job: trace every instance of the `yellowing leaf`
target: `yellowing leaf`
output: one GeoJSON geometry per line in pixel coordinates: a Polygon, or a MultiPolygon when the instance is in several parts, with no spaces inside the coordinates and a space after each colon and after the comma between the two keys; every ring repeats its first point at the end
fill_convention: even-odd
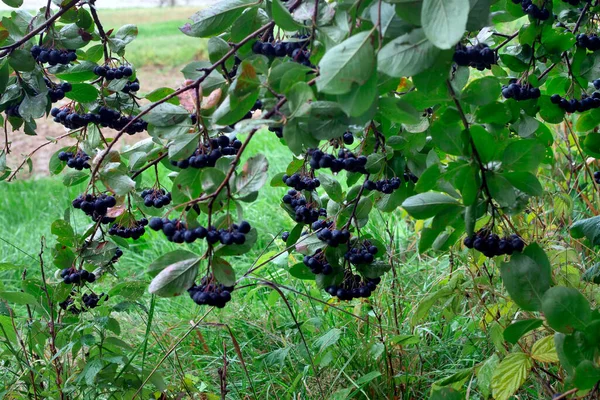
{"type": "Polygon", "coordinates": [[[531,353],[531,357],[536,360],[542,362],[553,363],[559,361],[557,353],[553,336],[547,336],[537,341],[533,346],[531,353]]]}
{"type": "Polygon", "coordinates": [[[519,388],[525,381],[533,363],[527,354],[519,352],[508,355],[498,366],[493,375],[491,384],[493,397],[497,400],[508,400],[519,388]]]}

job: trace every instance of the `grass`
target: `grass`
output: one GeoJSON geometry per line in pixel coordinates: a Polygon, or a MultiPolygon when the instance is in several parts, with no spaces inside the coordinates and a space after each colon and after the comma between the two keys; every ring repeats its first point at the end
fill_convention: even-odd
{"type": "Polygon", "coordinates": [[[117,29],[123,25],[133,23],[138,27],[138,36],[127,49],[126,57],[128,61],[137,66],[152,67],[175,67],[196,60],[206,58],[206,40],[187,36],[178,29],[186,23],[188,18],[196,12],[196,8],[185,7],[183,8],[156,8],[125,10],[99,10],[99,16],[106,29],[117,29]]]}

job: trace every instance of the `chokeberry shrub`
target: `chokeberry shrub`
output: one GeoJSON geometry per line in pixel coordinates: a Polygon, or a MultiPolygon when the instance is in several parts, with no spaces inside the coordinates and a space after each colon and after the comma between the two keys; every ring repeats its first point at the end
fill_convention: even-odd
{"type": "MultiPolygon", "coordinates": [[[[275,257],[289,257],[289,276],[313,282],[311,297],[345,312],[349,304],[372,305],[397,274],[393,221],[404,217],[418,235],[418,247],[405,249],[425,257],[447,252],[452,262],[440,289],[418,303],[415,320],[423,317],[438,299],[446,303],[448,314],[458,308],[457,295],[487,308],[480,325],[490,344],[472,335],[470,347],[496,347],[497,353],[432,386],[433,397],[450,398],[476,381],[480,398],[509,399],[527,379],[541,379],[550,395],[555,390],[580,395],[597,392],[600,375],[598,329],[600,313],[590,305],[592,290],[561,276],[561,265],[573,262],[567,240],[549,241],[546,231],[589,240],[575,249],[589,262],[600,239],[599,217],[582,218],[596,213],[599,176],[590,166],[600,155],[600,94],[600,38],[595,34],[600,8],[596,0],[444,0],[328,2],[309,0],[267,1],[223,0],[196,13],[180,30],[187,36],[208,39],[208,61],[197,61],[182,69],[186,84],[145,94],[145,84],[126,57],[127,47],[138,35],[135,25],[105,30],[92,1],[71,0],[33,14],[20,10],[4,17],[0,29],[0,111],[6,139],[0,154],[0,179],[11,181],[30,159],[15,163],[9,135],[35,134],[38,118],[49,118],[69,131],[51,142],[73,137],[77,144],[60,149],[50,160],[50,172],[62,175],[65,186],[88,182],[63,218],[51,226],[57,244],[50,246],[56,273],[44,275],[41,285],[44,308],[26,291],[0,295],[42,315],[48,326],[27,325],[49,341],[32,357],[16,356],[21,366],[50,354],[53,379],[40,379],[32,368],[27,383],[14,385],[34,398],[69,398],[74,384],[63,368],[66,352],[85,364],[87,339],[59,349],[69,320],[92,314],[109,326],[112,299],[128,289],[118,285],[96,295],[107,276],[119,270],[119,259],[126,251],[135,254],[135,241],[162,236],[179,248],[147,262],[148,292],[161,298],[189,294],[189,305],[200,310],[228,307],[257,284],[271,287],[286,299],[277,282],[256,277],[268,261],[246,266],[240,257],[270,237],[275,257]],[[264,233],[244,212],[256,204],[266,183],[280,190],[281,202],[260,210],[266,220],[277,212],[289,216],[289,231],[278,225],[264,233]],[[288,165],[268,165],[268,155],[252,151],[251,141],[264,134],[288,153],[288,165]],[[369,232],[368,225],[375,217],[386,221],[390,239],[369,232]],[[78,212],[90,223],[82,233],[70,225],[70,212],[78,212]],[[573,201],[585,198],[586,209],[572,217],[573,201]],[[557,196],[551,189],[563,183],[569,187],[566,196],[557,196]],[[125,133],[139,139],[133,146],[121,147],[125,133]],[[487,291],[501,282],[505,295],[487,291]],[[168,173],[169,181],[159,181],[159,171],[168,173]],[[468,263],[454,263],[456,254],[468,263]],[[543,365],[560,361],[560,367],[543,365]]],[[[136,383],[135,398],[150,378],[147,370],[130,370],[131,362],[100,348],[100,355],[89,360],[78,379],[92,390],[97,375],[123,383],[122,374],[136,383]]],[[[405,367],[389,378],[392,399],[419,374],[404,375],[405,367]]],[[[396,332],[391,343],[381,330],[381,352],[403,345],[405,339],[396,332]]],[[[590,282],[599,283],[597,265],[583,277],[590,282]]],[[[318,383],[322,377],[311,358],[311,374],[318,383]]],[[[392,356],[385,367],[389,374],[396,365],[392,356]]],[[[22,2],[4,0],[12,7],[22,2]]]]}

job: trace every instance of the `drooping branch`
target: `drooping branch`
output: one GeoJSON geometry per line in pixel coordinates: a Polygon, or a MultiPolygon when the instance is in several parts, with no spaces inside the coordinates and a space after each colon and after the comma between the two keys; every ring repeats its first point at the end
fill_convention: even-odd
{"type": "Polygon", "coordinates": [[[102,24],[98,16],[95,4],[95,0],[90,0],[89,2],[90,10],[92,17],[97,28],[102,41],[105,61],[105,63],[109,61],[109,55],[108,48],[107,44],[108,38],[105,32],[102,24]]]}
{"type": "Polygon", "coordinates": [[[77,4],[80,0],[72,0],[63,7],[55,14],[38,27],[27,34],[20,40],[8,46],[0,47],[0,50],[4,50],[0,54],[0,59],[6,56],[19,47],[25,43],[30,39],[43,31],[50,25],[77,4]]]}

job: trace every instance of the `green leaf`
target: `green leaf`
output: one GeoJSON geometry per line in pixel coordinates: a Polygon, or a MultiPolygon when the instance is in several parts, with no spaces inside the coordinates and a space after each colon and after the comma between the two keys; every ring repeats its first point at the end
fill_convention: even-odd
{"type": "Polygon", "coordinates": [[[420,114],[418,110],[413,107],[410,103],[401,99],[393,97],[384,97],[379,100],[379,112],[386,118],[393,122],[408,124],[416,124],[420,122],[420,114]]]}
{"type": "Polygon", "coordinates": [[[69,66],[66,72],[57,73],[56,76],[62,80],[73,83],[74,82],[83,82],[95,78],[96,76],[93,71],[93,70],[97,65],[94,63],[88,61],[84,61],[80,63],[75,65],[69,66]]]}
{"type": "Polygon", "coordinates": [[[570,232],[572,237],[578,239],[585,237],[589,240],[591,244],[595,246],[600,244],[600,216],[596,216],[591,218],[580,220],[574,223],[570,228],[570,232]]]}
{"type": "Polygon", "coordinates": [[[71,91],[66,93],[66,97],[73,100],[84,103],[91,102],[95,101],[98,96],[98,90],[92,85],[85,83],[73,83],[71,91]]]}
{"type": "Polygon", "coordinates": [[[322,93],[339,95],[344,94],[350,91],[354,82],[362,86],[370,77],[375,65],[375,57],[370,32],[361,32],[353,36],[336,46],[330,49],[319,62],[320,74],[316,81],[317,88],[322,93]]]}
{"type": "Polygon", "coordinates": [[[212,261],[211,267],[215,277],[217,281],[225,286],[234,286],[236,281],[235,272],[231,265],[228,262],[221,258],[215,257],[212,261]]]}
{"type": "MultiPolygon", "coordinates": [[[[168,127],[179,123],[189,118],[189,111],[182,107],[169,103],[163,103],[150,110],[147,114],[145,114],[142,118],[150,124],[161,127],[168,127]]],[[[142,108],[142,111],[149,107],[149,105],[142,108]]]]}
{"type": "Polygon", "coordinates": [[[89,179],[89,174],[88,172],[80,171],[68,171],[63,177],[63,184],[66,186],[74,186],[85,181],[89,179]]]}
{"type": "Polygon", "coordinates": [[[336,203],[340,203],[344,200],[343,193],[341,185],[338,180],[326,174],[319,174],[318,178],[323,188],[331,200],[335,201],[336,203]]]}
{"type": "MultiPolygon", "coordinates": [[[[156,102],[171,94],[175,92],[175,90],[171,88],[166,87],[162,87],[156,89],[149,93],[145,96],[146,99],[152,102],[156,102]]],[[[179,101],[177,97],[175,97],[169,100],[168,99],[168,103],[179,105],[179,101]]]]}
{"type": "Polygon", "coordinates": [[[468,0],[424,0],[422,5],[421,20],[425,34],[432,43],[439,48],[444,49],[449,49],[459,42],[465,31],[469,14],[470,5],[468,0]]]}
{"type": "Polygon", "coordinates": [[[299,262],[292,266],[288,271],[291,276],[298,279],[305,280],[315,280],[315,274],[311,272],[311,271],[303,262],[299,262]]]}
{"type": "Polygon", "coordinates": [[[287,96],[291,113],[290,118],[297,117],[307,114],[310,110],[310,104],[314,99],[314,95],[312,90],[309,85],[305,82],[298,82],[291,87],[287,96]]]}
{"type": "Polygon", "coordinates": [[[600,284],[600,263],[596,263],[585,271],[582,276],[582,280],[593,283],[598,284],[600,284]]]}
{"type": "Polygon", "coordinates": [[[416,29],[410,33],[399,37],[386,44],[378,53],[377,57],[378,67],[378,71],[387,75],[394,77],[413,76],[431,67],[440,52],[425,36],[422,29],[416,29]]]}
{"type": "Polygon", "coordinates": [[[242,170],[240,174],[236,176],[235,184],[237,195],[242,198],[253,194],[259,191],[265,184],[268,178],[268,162],[266,158],[263,154],[259,154],[250,158],[249,158],[242,168],[242,170]]]}
{"type": "Polygon", "coordinates": [[[207,37],[214,36],[226,30],[240,16],[244,9],[252,4],[252,0],[224,0],[203,9],[197,12],[191,17],[192,23],[187,23],[179,29],[186,35],[196,37],[207,37]]]}
{"type": "Polygon", "coordinates": [[[148,268],[148,273],[154,277],[148,288],[149,292],[162,297],[170,297],[180,295],[192,286],[198,272],[198,268],[201,258],[195,254],[184,250],[177,250],[170,253],[165,254],[151,264],[148,268]]]}
{"type": "Polygon", "coordinates": [[[289,11],[283,3],[279,0],[273,0],[272,5],[271,11],[273,16],[273,19],[278,26],[287,31],[295,31],[304,26],[295,21],[289,11]]]}
{"type": "Polygon", "coordinates": [[[491,383],[494,371],[495,371],[499,362],[499,358],[495,353],[490,357],[485,362],[479,369],[477,373],[477,385],[484,398],[488,398],[491,393],[491,383]]]}
{"type": "Polygon", "coordinates": [[[495,400],[508,400],[517,391],[527,378],[532,366],[532,362],[527,354],[519,352],[508,355],[497,367],[493,375],[491,384],[493,396],[495,400]]]}
{"type": "Polygon", "coordinates": [[[529,319],[525,320],[519,321],[513,323],[506,328],[503,333],[504,339],[508,342],[512,344],[516,344],[522,336],[523,336],[527,333],[538,328],[543,325],[543,320],[539,319],[529,319]]]}
{"type": "Polygon", "coordinates": [[[516,195],[514,190],[512,186],[508,180],[502,176],[498,174],[485,171],[486,179],[488,187],[493,198],[498,202],[500,206],[504,207],[508,207],[513,206],[516,200],[516,195]]]}
{"type": "Polygon", "coordinates": [[[465,395],[451,387],[443,387],[438,389],[433,389],[431,396],[430,395],[429,400],[461,400],[465,398],[465,395]]]}
{"type": "Polygon", "coordinates": [[[575,373],[573,379],[573,384],[580,390],[588,390],[593,388],[600,379],[600,368],[596,367],[593,362],[588,360],[584,360],[576,366],[575,373]]]}
{"type": "Polygon", "coordinates": [[[94,385],[94,383],[98,374],[103,368],[104,364],[101,358],[91,358],[87,363],[81,372],[78,380],[85,380],[86,384],[90,386],[94,385]]]}
{"type": "Polygon", "coordinates": [[[9,55],[8,62],[9,64],[14,70],[22,72],[29,72],[34,70],[35,66],[35,61],[31,55],[30,51],[23,49],[16,49],[9,55]]]}
{"type": "Polygon", "coordinates": [[[505,286],[513,301],[522,308],[528,311],[539,311],[542,307],[542,298],[549,289],[551,284],[551,271],[545,266],[538,263],[532,258],[522,254],[514,254],[508,262],[503,262],[500,266],[501,277],[505,286]]]}
{"type": "Polygon", "coordinates": [[[459,206],[459,204],[457,200],[445,194],[437,192],[429,192],[418,194],[407,199],[402,203],[402,207],[414,218],[419,219],[427,219],[451,208],[459,206]]]}
{"type": "Polygon", "coordinates": [[[532,140],[520,140],[510,143],[505,149],[503,157],[503,167],[510,170],[517,171],[528,171],[533,172],[544,158],[545,152],[545,148],[539,141],[531,139],[532,140]]]}
{"type": "Polygon", "coordinates": [[[542,301],[542,310],[546,318],[548,325],[559,332],[566,333],[570,333],[576,330],[584,330],[591,320],[592,316],[588,300],[576,289],[558,286],[550,289],[544,294],[542,301]]]}
{"type": "Polygon", "coordinates": [[[254,105],[259,95],[258,89],[240,98],[237,99],[237,103],[232,103],[232,96],[227,96],[214,113],[213,116],[215,122],[220,125],[229,125],[234,124],[241,120],[254,105]]]}
{"type": "Polygon", "coordinates": [[[501,86],[497,78],[489,76],[472,81],[464,90],[461,96],[462,100],[470,104],[482,106],[492,103],[500,96],[501,86]]]}
{"type": "Polygon", "coordinates": [[[2,0],[3,2],[4,3],[9,6],[14,8],[18,8],[22,6],[23,2],[23,0],[2,0]]]}
{"type": "Polygon", "coordinates": [[[544,192],[543,188],[536,176],[529,172],[508,172],[501,175],[508,180],[511,184],[519,190],[523,192],[532,196],[542,196],[544,192]]]}
{"type": "Polygon", "coordinates": [[[2,291],[0,294],[0,298],[10,303],[25,305],[33,305],[38,304],[34,296],[30,294],[22,292],[8,292],[2,291]]]}

